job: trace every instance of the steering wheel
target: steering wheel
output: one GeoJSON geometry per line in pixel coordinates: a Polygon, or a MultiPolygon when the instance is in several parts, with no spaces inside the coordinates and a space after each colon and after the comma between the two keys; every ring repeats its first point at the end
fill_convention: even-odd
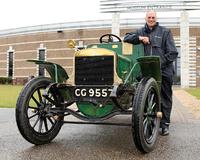
{"type": "Polygon", "coordinates": [[[122,40],[117,36],[113,34],[105,34],[101,36],[99,40],[101,44],[102,43],[108,43],[117,42],[121,42],[122,40]],[[114,38],[115,38],[119,41],[114,41],[113,37],[114,38]],[[106,40],[103,39],[106,37],[106,40]]]}

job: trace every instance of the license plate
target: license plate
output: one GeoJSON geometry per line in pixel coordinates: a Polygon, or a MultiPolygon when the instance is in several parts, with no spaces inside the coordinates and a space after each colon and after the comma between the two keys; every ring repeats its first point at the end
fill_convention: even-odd
{"type": "Polygon", "coordinates": [[[96,98],[100,98],[98,99],[107,98],[109,96],[112,90],[112,88],[110,87],[104,87],[106,86],[100,87],[88,87],[82,86],[80,87],[75,87],[74,92],[75,99],[76,98],[80,99],[87,98],[91,98],[89,99],[96,98]]]}

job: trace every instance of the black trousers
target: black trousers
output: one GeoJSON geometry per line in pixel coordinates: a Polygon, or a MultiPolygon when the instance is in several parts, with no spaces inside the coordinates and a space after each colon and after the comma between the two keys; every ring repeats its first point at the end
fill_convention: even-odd
{"type": "Polygon", "coordinates": [[[162,76],[161,93],[161,110],[163,115],[161,121],[160,126],[161,128],[168,127],[170,123],[170,118],[172,107],[172,88],[173,80],[171,76],[167,77],[166,76],[162,76]]]}

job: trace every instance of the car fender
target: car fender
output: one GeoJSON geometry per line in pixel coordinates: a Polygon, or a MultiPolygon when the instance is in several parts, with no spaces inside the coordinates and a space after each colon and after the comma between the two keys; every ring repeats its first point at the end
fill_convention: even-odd
{"type": "Polygon", "coordinates": [[[59,65],[55,63],[45,61],[37,60],[26,60],[29,62],[34,62],[35,64],[44,66],[44,67],[47,71],[51,77],[54,82],[59,83],[65,82],[69,77],[67,73],[64,68],[59,65]]]}

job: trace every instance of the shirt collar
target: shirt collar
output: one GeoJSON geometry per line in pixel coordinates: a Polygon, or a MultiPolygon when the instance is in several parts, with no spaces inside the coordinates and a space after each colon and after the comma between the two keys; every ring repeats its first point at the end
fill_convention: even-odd
{"type": "Polygon", "coordinates": [[[155,27],[154,25],[152,29],[149,28],[146,22],[145,25],[146,26],[144,26],[146,34],[147,33],[151,33],[154,29],[155,31],[155,29],[159,24],[157,21],[155,27]]]}

